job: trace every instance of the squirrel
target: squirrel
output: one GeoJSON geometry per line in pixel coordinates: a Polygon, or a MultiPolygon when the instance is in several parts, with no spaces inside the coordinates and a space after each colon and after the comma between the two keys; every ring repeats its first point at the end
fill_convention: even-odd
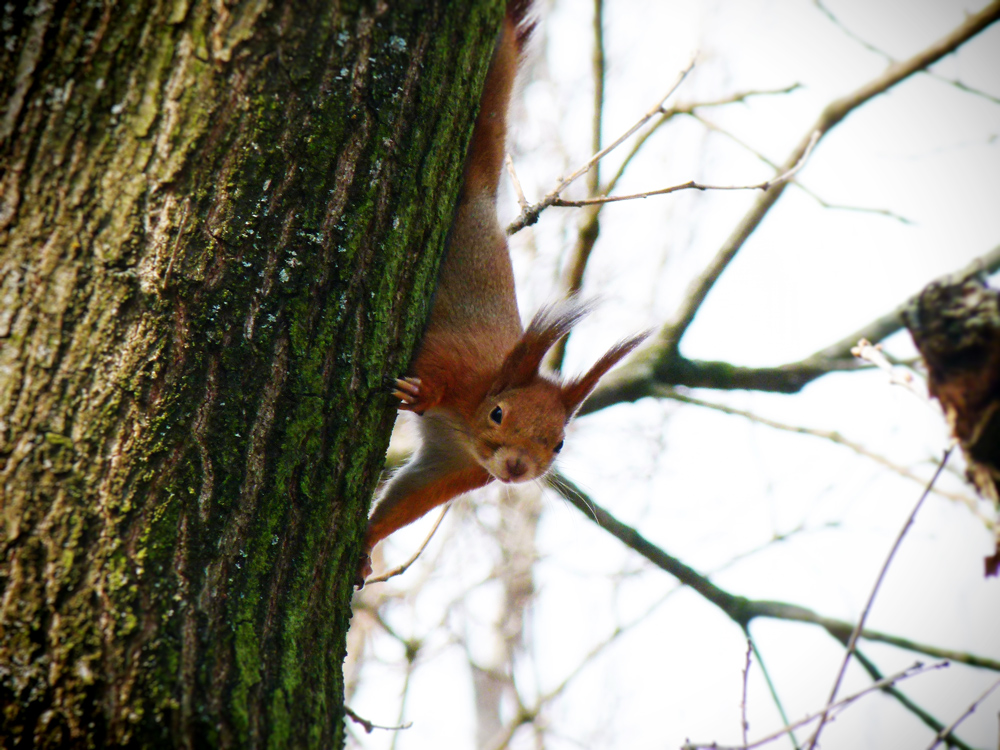
{"type": "Polygon", "coordinates": [[[420,414],[421,445],[406,465],[387,482],[370,517],[355,583],[360,589],[372,571],[370,552],[379,541],[450,499],[498,480],[507,483],[525,482],[543,477],[562,447],[566,425],[602,376],[647,337],[648,332],[620,341],[583,375],[561,383],[539,373],[543,357],[590,309],[575,298],[542,308],[523,330],[516,300],[514,279],[505,233],[496,216],[497,192],[505,152],[507,110],[522,52],[534,24],[525,20],[531,0],[510,0],[488,71],[467,157],[454,221],[447,243],[429,321],[409,376],[395,379],[392,395],[399,399],[398,409],[420,414]]]}

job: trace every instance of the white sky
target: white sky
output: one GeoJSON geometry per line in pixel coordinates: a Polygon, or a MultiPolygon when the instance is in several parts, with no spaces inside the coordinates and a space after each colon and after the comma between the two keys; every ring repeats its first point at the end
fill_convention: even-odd
{"type": "MultiPolygon", "coordinates": [[[[826,201],[893,211],[913,224],[863,212],[825,209],[799,189],[790,188],[716,286],[683,343],[686,355],[749,365],[776,365],[809,355],[888,311],[937,276],[959,268],[1000,241],[1000,104],[919,75],[856,112],[823,140],[798,178],[826,201]]],[[[841,447],[690,406],[648,400],[578,420],[568,438],[562,468],[603,506],[697,570],[708,572],[800,525],[805,531],[721,571],[712,580],[733,593],[800,604],[834,618],[857,619],[888,550],[922,488],[841,447]]],[[[556,685],[594,645],[665,597],[661,606],[588,667],[547,713],[546,748],[676,748],[686,739],[738,743],[745,639],[716,608],[644,563],[565,503],[547,495],[539,534],[538,601],[531,614],[528,655],[516,674],[526,693],[556,685]],[[635,572],[618,584],[612,576],[623,569],[635,572]]],[[[704,112],[705,116],[776,162],[782,162],[827,103],[880,74],[886,62],[838,29],[807,0],[674,1],[606,0],[607,94],[605,140],[624,131],[663,94],[696,48],[700,61],[673,101],[704,100],[742,90],[804,85],[795,93],[704,112]]],[[[756,196],[749,193],[685,193],[608,207],[586,288],[606,301],[571,341],[567,370],[586,368],[615,338],[663,322],[756,196]]],[[[497,644],[489,625],[499,605],[497,586],[483,582],[495,561],[482,533],[467,523],[458,535],[434,540],[426,555],[433,568],[413,569],[394,587],[431,576],[417,602],[388,610],[394,628],[430,641],[413,676],[405,714],[414,726],[395,737],[399,749],[473,747],[474,704],[465,652],[438,626],[443,622],[467,639],[473,657],[489,663],[497,644]]],[[[980,578],[990,536],[967,508],[933,495],[923,507],[876,600],[868,626],[923,642],[1000,659],[1000,581],[980,578]]],[[[590,93],[590,0],[561,0],[541,15],[547,50],[533,61],[518,104],[512,146],[518,175],[530,200],[589,156],[590,93]]],[[[927,477],[947,439],[939,414],[877,373],[825,377],[795,397],[755,393],[695,394],[795,425],[836,431],[927,477]]],[[[695,179],[718,184],[754,184],[773,174],[744,149],[688,119],[661,130],[618,189],[634,193],[695,179]]],[[[760,620],[751,627],[789,715],[795,719],[824,705],[843,649],[816,627],[760,620]]],[[[949,31],[983,3],[953,1],[829,0],[828,7],[854,33],[898,58],[906,58],[949,31]]],[[[855,750],[928,746],[931,733],[888,697],[871,694],[824,729],[822,747],[855,750]]],[[[553,296],[555,272],[572,239],[576,216],[565,209],[551,209],[535,229],[516,237],[513,252],[525,315],[553,296]]],[[[955,720],[997,675],[954,666],[904,683],[904,690],[945,723],[955,720]]],[[[370,644],[386,664],[369,664],[352,708],[378,724],[396,722],[402,681],[399,646],[385,637],[370,644]]],[[[993,26],[933,71],[1000,97],[1000,26],[993,26]]],[[[757,664],[751,668],[748,707],[751,740],[780,725],[757,664]]],[[[1000,691],[963,724],[959,736],[976,747],[997,747],[1000,691]]],[[[910,665],[918,656],[871,643],[863,648],[886,674],[910,665]]],[[[487,528],[500,516],[495,494],[465,501],[450,520],[473,512],[487,528]]],[[[386,554],[400,561],[421,543],[427,521],[394,535],[386,554]]],[[[842,696],[869,683],[859,668],[851,668],[842,696]]],[[[365,748],[389,748],[390,733],[360,736],[365,748]]],[[[518,734],[511,747],[536,747],[533,735],[518,734]]],[[[900,355],[913,349],[902,335],[890,345],[900,355]]],[[[962,492],[961,480],[949,475],[940,486],[962,492]]],[[[604,168],[605,177],[618,165],[613,155],[604,168]]]]}

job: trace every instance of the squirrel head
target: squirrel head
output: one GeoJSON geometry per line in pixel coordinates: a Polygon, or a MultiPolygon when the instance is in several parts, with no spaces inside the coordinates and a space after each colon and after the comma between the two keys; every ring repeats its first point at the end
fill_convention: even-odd
{"type": "Polygon", "coordinates": [[[493,476],[503,482],[522,482],[539,478],[544,475],[563,446],[565,427],[604,374],[650,334],[646,332],[617,343],[583,375],[561,382],[545,377],[540,371],[542,361],[549,349],[590,311],[587,304],[572,299],[566,302],[542,308],[535,316],[519,341],[507,355],[493,384],[473,415],[477,461],[493,476]]]}

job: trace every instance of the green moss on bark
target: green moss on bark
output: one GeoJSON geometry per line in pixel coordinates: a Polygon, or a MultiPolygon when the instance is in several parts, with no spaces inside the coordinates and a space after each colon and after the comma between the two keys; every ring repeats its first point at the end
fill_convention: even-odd
{"type": "MultiPolygon", "coordinates": [[[[0,577],[6,596],[0,620],[0,746],[29,735],[37,746],[212,746],[337,747],[343,742],[341,671],[359,539],[393,418],[382,377],[404,370],[426,315],[481,85],[503,4],[441,1],[392,6],[237,3],[221,9],[205,2],[130,5],[113,15],[86,4],[35,20],[44,45],[28,75],[31,93],[18,105],[14,83],[0,86],[17,126],[0,145],[2,165],[15,167],[0,216],[1,289],[14,291],[16,314],[1,324],[0,473],[11,493],[2,510],[7,531],[0,577]]],[[[0,51],[0,72],[9,71],[28,43],[20,36],[12,50],[0,51]]]]}

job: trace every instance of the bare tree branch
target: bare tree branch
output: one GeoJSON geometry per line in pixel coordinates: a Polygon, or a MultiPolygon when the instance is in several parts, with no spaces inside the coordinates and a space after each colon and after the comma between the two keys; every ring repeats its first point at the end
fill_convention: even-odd
{"type": "MultiPolygon", "coordinates": [[[[939,732],[945,728],[943,723],[924,709],[915,703],[895,685],[882,688],[884,692],[893,698],[935,732],[939,732]]],[[[857,649],[854,655],[858,662],[869,675],[873,681],[881,681],[885,676],[864,653],[857,649]]],[[[953,736],[949,741],[950,745],[961,750],[973,750],[973,748],[958,738],[953,736]]]]}
{"type": "MultiPolygon", "coordinates": [[[[799,179],[791,181],[801,190],[824,208],[835,210],[874,214],[895,220],[903,224],[910,225],[914,223],[911,219],[893,212],[887,209],[831,203],[823,198],[807,187],[799,179]]],[[[756,157],[763,163],[775,170],[779,169],[778,165],[730,131],[720,127],[697,112],[693,112],[688,115],[704,126],[708,131],[719,133],[732,141],[756,157]]]]}
{"type": "Polygon", "coordinates": [[[961,91],[987,100],[995,104],[1000,104],[1000,98],[980,89],[972,87],[957,79],[952,79],[936,74],[931,71],[927,71],[928,76],[953,87],[961,91]]]}
{"type": "Polygon", "coordinates": [[[505,166],[507,170],[516,194],[519,207],[523,210],[529,205],[525,196],[520,182],[517,176],[510,153],[505,155],[505,166]]]}
{"type": "MultiPolygon", "coordinates": [[[[751,97],[789,93],[801,87],[798,83],[778,89],[741,91],[716,100],[683,103],[663,110],[659,118],[637,138],[629,152],[610,181],[601,189],[596,180],[588,181],[588,197],[593,199],[602,194],[606,196],[611,194],[628,167],[650,137],[662,126],[678,115],[685,114],[694,116],[697,109],[722,106],[745,101],[751,97]]],[[[624,199],[617,197],[610,200],[595,200],[582,204],[561,201],[551,204],[560,206],[585,205],[589,208],[584,214],[577,235],[577,241],[566,267],[562,282],[562,289],[565,294],[574,294],[581,289],[586,267],[600,232],[599,218],[604,204],[624,199]]],[[[549,366],[555,370],[560,369],[565,353],[565,340],[558,342],[549,361],[549,366]]],[[[711,186],[698,186],[692,182],[663,192],[672,192],[678,189],[712,189],[711,186]]],[[[523,212],[528,206],[519,185],[515,184],[519,199],[519,205],[523,212]]],[[[744,188],[724,187],[718,189],[765,189],[763,184],[744,188]]],[[[510,235],[516,230],[512,224],[507,230],[510,235]]],[[[601,148],[597,142],[594,147],[595,152],[601,148]]],[[[596,175],[596,164],[590,175],[596,175]]]]}
{"type": "Polygon", "coordinates": [[[747,692],[748,680],[751,663],[751,656],[753,652],[753,646],[752,641],[748,638],[742,684],[742,690],[740,707],[741,713],[741,728],[743,745],[747,747],[748,741],[748,734],[749,724],[747,720],[747,692]]]}
{"type": "Polygon", "coordinates": [[[696,111],[705,108],[718,107],[736,103],[741,103],[752,97],[786,94],[797,90],[802,87],[798,82],[778,89],[748,90],[734,93],[715,100],[681,103],[663,111],[662,115],[645,131],[640,135],[612,178],[604,188],[602,192],[607,195],[612,193],[628,167],[648,140],[658,129],[678,115],[686,115],[698,118],[696,111]]]}
{"type": "MultiPolygon", "coordinates": [[[[948,667],[948,662],[942,662],[930,665],[924,665],[917,663],[910,667],[874,683],[866,688],[839,701],[833,708],[843,708],[867,694],[883,689],[904,679],[948,667]]],[[[687,743],[682,746],[682,750],[749,750],[766,744],[787,734],[793,729],[807,724],[818,719],[819,712],[809,715],[749,744],[744,744],[740,746],[722,746],[715,743],[687,743]]]]}
{"type": "Polygon", "coordinates": [[[508,723],[489,746],[493,750],[501,750],[508,745],[518,727],[525,723],[527,717],[534,717],[540,714],[544,707],[563,694],[576,677],[591,663],[624,635],[647,620],[652,613],[661,606],[682,587],[678,587],[669,591],[632,620],[615,628],[609,635],[597,644],[575,664],[573,668],[552,688],[535,700],[533,708],[526,708],[521,702],[519,711],[512,721],[508,723]]]}
{"type": "Polygon", "coordinates": [[[791,394],[796,393],[813,380],[832,372],[860,369],[861,365],[852,359],[833,360],[822,362],[809,360],[773,367],[744,367],[721,361],[691,360],[678,355],[673,357],[665,355],[658,342],[637,352],[624,364],[610,373],[584,403],[578,414],[588,414],[619,403],[636,401],[642,398],[660,396],[662,387],[707,388],[717,390],[747,390],[791,394]]]}
{"type": "Polygon", "coordinates": [[[693,180],[681,184],[630,195],[612,196],[603,195],[591,198],[576,200],[555,199],[550,205],[564,207],[581,207],[647,198],[653,196],[664,195],[688,189],[703,191],[709,190],[724,191],[758,190],[767,191],[776,186],[787,182],[804,167],[815,144],[819,137],[818,131],[814,135],[801,158],[792,168],[772,179],[753,185],[712,185],[699,183],[693,180]]]}
{"type": "MultiPolygon", "coordinates": [[[[761,653],[756,643],[750,636],[748,630],[744,630],[744,632],[750,642],[771,696],[778,711],[780,717],[785,726],[791,725],[791,721],[788,717],[783,704],[778,695],[777,690],[761,653]]],[[[794,728],[790,728],[787,733],[792,743],[794,750],[801,750],[800,746],[794,732],[794,728]]]]}
{"type": "MultiPolygon", "coordinates": [[[[911,302],[907,300],[888,313],[844,337],[837,342],[815,353],[806,359],[805,362],[819,362],[842,359],[850,355],[851,350],[862,338],[877,343],[903,328],[902,313],[911,302]]],[[[963,277],[970,276],[979,273],[993,273],[1000,270],[1000,244],[967,265],[949,275],[963,277]]]]}
{"type": "MultiPolygon", "coordinates": [[[[752,620],[759,617],[808,623],[818,625],[839,641],[846,644],[856,624],[819,615],[808,608],[776,601],[754,600],[732,594],[718,587],[707,578],[648,540],[634,528],[625,524],[599,505],[574,483],[563,475],[556,473],[547,481],[557,493],[605,531],[661,569],[667,572],[714,604],[742,628],[746,628],[752,620]]],[[[1000,672],[1000,661],[965,653],[938,648],[874,630],[862,629],[859,637],[866,640],[886,643],[906,650],[994,671],[1000,672]]]]}
{"type": "Polygon", "coordinates": [[[396,567],[380,575],[368,578],[365,582],[366,585],[376,583],[384,582],[405,572],[419,557],[432,539],[446,515],[451,506],[450,501],[442,509],[437,519],[426,537],[416,551],[407,561],[396,567]]]}
{"type": "Polygon", "coordinates": [[[581,167],[567,177],[562,179],[556,187],[539,202],[523,210],[517,219],[508,226],[507,231],[508,235],[515,233],[524,227],[532,225],[536,222],[541,211],[553,203],[570,184],[586,173],[605,156],[626,140],[657,114],[663,111],[663,104],[674,92],[694,66],[693,58],[686,67],[680,73],[672,86],[656,105],[651,109],[623,134],[611,144],[597,152],[581,167]]]}
{"type": "Polygon", "coordinates": [[[822,0],[814,0],[814,5],[836,26],[847,36],[868,50],[883,58],[890,63],[896,62],[889,54],[860,36],[846,26],[825,4],[822,0]]]}
{"type": "MultiPolygon", "coordinates": [[[[759,617],[814,624],[821,627],[840,643],[847,646],[857,626],[847,622],[821,616],[804,607],[773,601],[750,600],[730,594],[714,585],[706,578],[649,542],[634,529],[622,523],[596,503],[565,477],[557,475],[550,483],[560,494],[597,525],[655,564],[695,590],[717,606],[747,632],[751,621],[759,617]]],[[[938,648],[877,631],[861,628],[858,638],[884,643],[906,650],[949,661],[1000,672],[1000,662],[975,655],[938,648]]],[[[899,691],[889,688],[887,692],[934,730],[941,731],[943,724],[899,691]]],[[[882,680],[881,675],[871,662],[854,650],[862,665],[876,681],[882,680]]],[[[957,747],[969,748],[953,737],[952,741],[957,747]]],[[[778,699],[771,684],[772,695],[778,699]]],[[[763,663],[758,654],[758,659],[763,669],[763,663]]]]}
{"type": "MultiPolygon", "coordinates": [[[[605,82],[605,69],[603,0],[594,0],[592,69],[593,87],[593,104],[591,144],[593,153],[600,153],[602,146],[602,132],[605,82]]],[[[600,179],[600,162],[596,161],[593,165],[587,175],[587,191],[589,195],[595,195],[599,193],[600,179]]]]}
{"type": "MultiPolygon", "coordinates": [[[[660,396],[664,398],[705,408],[735,416],[739,416],[751,421],[777,430],[816,437],[847,448],[857,454],[867,458],[901,476],[922,485],[926,484],[926,478],[917,474],[906,467],[894,463],[884,456],[875,452],[835,431],[814,429],[796,425],[790,425],[770,419],[748,411],[689,396],[672,389],[664,389],[660,396]]],[[[936,487],[932,490],[936,495],[964,505],[988,527],[992,529],[993,519],[981,514],[974,498],[964,494],[946,491],[936,487]]]]}
{"type": "Polygon", "coordinates": [[[359,716],[352,709],[345,705],[344,708],[345,714],[355,722],[361,725],[365,730],[365,732],[370,734],[374,729],[378,729],[392,731],[398,731],[407,729],[412,726],[412,721],[402,725],[392,726],[385,726],[376,724],[359,716]]]}
{"type": "Polygon", "coordinates": [[[867,602],[857,623],[852,632],[847,644],[845,655],[827,703],[814,733],[810,739],[806,750],[813,750],[829,717],[829,711],[832,707],[864,626],[888,569],[905,536],[915,520],[916,516],[948,461],[953,448],[949,447],[944,453],[936,471],[928,483],[924,491],[914,507],[896,538],[877,577],[867,602]]]}
{"type": "Polygon", "coordinates": [[[952,735],[957,726],[975,711],[978,707],[990,694],[1000,686],[1000,678],[989,686],[968,708],[968,709],[949,726],[939,731],[933,742],[928,746],[927,750],[934,750],[943,741],[953,743],[955,739],[952,735]]]}
{"type": "MultiPolygon", "coordinates": [[[[709,388],[719,390],[752,390],[782,393],[796,393],[813,380],[832,372],[856,370],[864,367],[851,356],[851,350],[862,337],[877,343],[903,328],[901,314],[909,303],[905,301],[893,310],[831,345],[798,362],[772,367],[750,368],[719,361],[691,360],[667,349],[662,341],[656,341],[638,351],[627,361],[608,375],[582,406],[579,414],[587,414],[618,403],[635,401],[644,397],[659,397],[668,392],[660,389],[667,387],[709,388]]],[[[1000,245],[948,277],[982,272],[992,273],[1000,269],[1000,245]]]]}
{"type": "MultiPolygon", "coordinates": [[[[591,149],[593,153],[600,153],[602,146],[603,111],[606,70],[604,44],[604,13],[603,0],[594,0],[592,69],[593,87],[593,103],[591,149]]],[[[580,290],[585,269],[600,232],[599,209],[592,209],[584,214],[570,258],[563,275],[561,291],[568,296],[576,293],[580,290]]],[[[567,342],[565,338],[556,343],[548,358],[548,364],[555,372],[562,368],[567,342]]],[[[587,176],[587,195],[592,198],[600,194],[600,161],[593,165],[587,176]]]]}
{"type": "MultiPolygon", "coordinates": [[[[866,40],[849,28],[833,13],[825,5],[821,0],[814,0],[814,5],[846,35],[862,46],[890,63],[895,62],[895,58],[880,48],[866,40]]],[[[948,78],[930,71],[923,71],[928,76],[967,93],[981,97],[996,104],[1000,104],[1000,98],[976,88],[967,85],[959,80],[948,78]]]]}
{"type": "MultiPolygon", "coordinates": [[[[745,101],[750,97],[789,93],[799,88],[798,83],[780,89],[741,91],[716,100],[684,103],[663,110],[655,122],[640,135],[612,178],[602,189],[599,185],[597,166],[589,173],[588,186],[587,194],[589,200],[583,203],[576,203],[559,200],[551,205],[567,206],[576,205],[587,207],[577,233],[577,240],[566,266],[562,281],[562,290],[565,295],[575,294],[581,289],[585,271],[600,232],[600,215],[604,204],[621,200],[626,198],[599,199],[600,195],[608,196],[612,193],[627,168],[651,136],[663,125],[678,115],[685,114],[696,116],[695,111],[700,108],[716,107],[745,101]]],[[[560,370],[564,358],[567,339],[562,339],[553,349],[548,364],[554,370],[560,370]]],[[[699,186],[692,182],[663,192],[672,192],[678,189],[712,189],[711,186],[699,186]]],[[[742,188],[719,188],[724,189],[764,189],[764,184],[742,188]]],[[[527,205],[522,196],[518,201],[523,212],[527,205]]],[[[600,151],[600,143],[595,137],[594,151],[600,151]]],[[[595,135],[599,124],[599,119],[595,119],[595,135]]],[[[598,70],[595,64],[595,87],[598,70]]],[[[603,77],[603,66],[600,70],[603,77]]]]}
{"type": "MultiPolygon", "coordinates": [[[[994,2],[978,13],[970,16],[958,27],[937,42],[905,61],[893,64],[881,75],[846,96],[830,103],[785,161],[781,172],[790,170],[799,163],[809,147],[815,131],[822,137],[858,107],[945,56],[1000,18],[1000,2],[994,2]]],[[[674,319],[662,329],[659,338],[667,355],[678,352],[680,342],[715,283],[749,237],[781,196],[788,183],[782,183],[760,196],[700,276],[692,282],[685,300],[674,319]]]]}

